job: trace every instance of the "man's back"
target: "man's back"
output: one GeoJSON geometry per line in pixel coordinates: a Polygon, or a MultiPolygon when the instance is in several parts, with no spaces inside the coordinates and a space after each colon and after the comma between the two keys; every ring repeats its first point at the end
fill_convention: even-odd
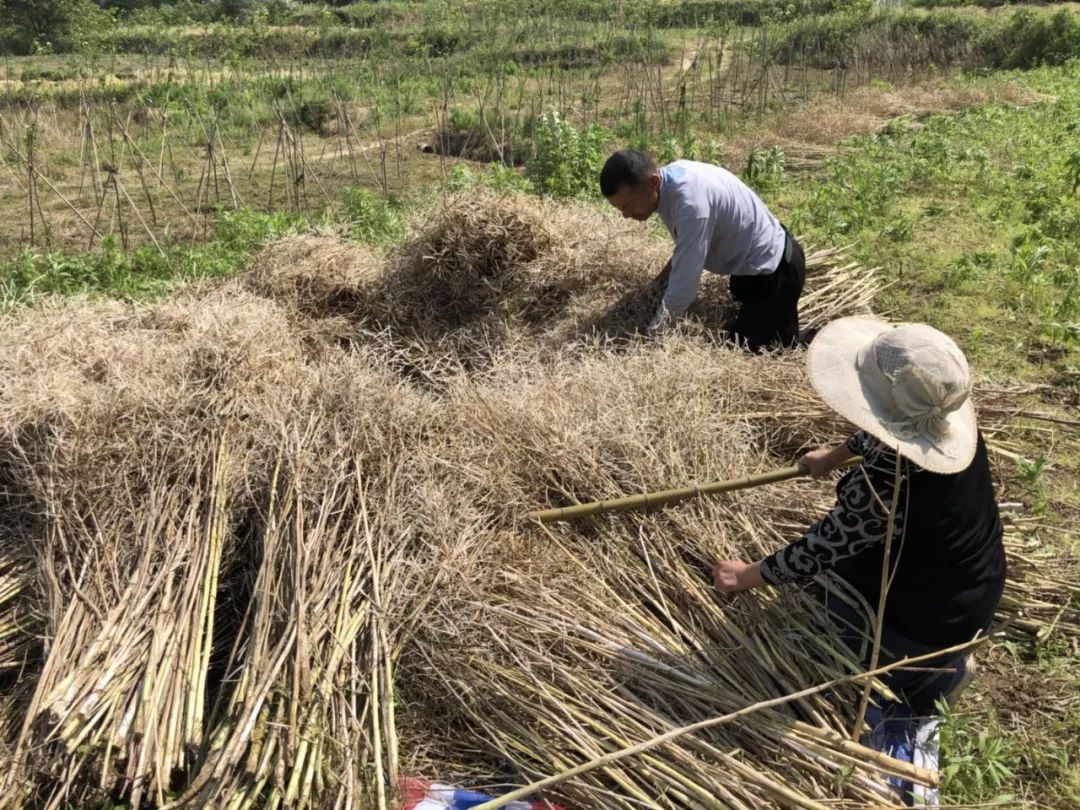
{"type": "Polygon", "coordinates": [[[714,165],[681,159],[660,169],[662,181],[657,212],[677,243],[681,232],[685,236],[702,232],[700,219],[708,222],[703,231],[708,241],[704,256],[703,268],[712,272],[727,275],[757,275],[774,272],[784,251],[785,236],[782,226],[756,194],[729,171],[714,165]]]}

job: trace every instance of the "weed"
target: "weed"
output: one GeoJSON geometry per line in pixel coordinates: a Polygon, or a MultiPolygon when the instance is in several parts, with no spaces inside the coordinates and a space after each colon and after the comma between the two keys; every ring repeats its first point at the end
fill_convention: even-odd
{"type": "Polygon", "coordinates": [[[1021,763],[1021,753],[1015,742],[1002,735],[999,729],[987,726],[982,719],[955,710],[942,700],[937,707],[942,718],[941,733],[942,757],[942,794],[947,804],[1007,803],[1014,799],[1006,790],[1014,779],[1021,763]]]}
{"type": "Polygon", "coordinates": [[[135,299],[151,298],[165,293],[179,284],[199,278],[228,276],[237,271],[260,244],[295,230],[304,223],[284,213],[268,214],[241,211],[222,214],[218,219],[216,239],[203,244],[176,243],[161,250],[151,246],[142,246],[130,251],[123,250],[115,238],[107,237],[96,251],[79,253],[27,249],[0,267],[0,309],[7,309],[49,295],[99,295],[135,299]]]}
{"type": "Polygon", "coordinates": [[[345,189],[345,202],[347,225],[353,237],[361,241],[379,245],[392,242],[400,238],[404,232],[404,226],[399,213],[399,205],[395,200],[382,198],[365,188],[354,187],[345,189]]]}
{"type": "Polygon", "coordinates": [[[527,173],[539,193],[560,197],[595,196],[598,192],[597,180],[605,155],[606,133],[593,124],[580,131],[554,111],[542,115],[536,123],[533,133],[534,154],[526,163],[527,173]]]}
{"type": "Polygon", "coordinates": [[[1065,162],[1066,170],[1066,182],[1071,194],[1076,194],[1080,188],[1080,150],[1071,152],[1065,162]]]}
{"type": "Polygon", "coordinates": [[[770,193],[778,190],[783,180],[785,168],[785,154],[779,147],[774,145],[766,149],[755,148],[749,153],[742,178],[750,187],[760,194],[770,193]]]}
{"type": "Polygon", "coordinates": [[[1022,458],[1018,459],[1018,465],[1022,480],[1030,487],[1037,487],[1039,483],[1046,466],[1047,459],[1041,456],[1034,460],[1030,460],[1022,458]]]}

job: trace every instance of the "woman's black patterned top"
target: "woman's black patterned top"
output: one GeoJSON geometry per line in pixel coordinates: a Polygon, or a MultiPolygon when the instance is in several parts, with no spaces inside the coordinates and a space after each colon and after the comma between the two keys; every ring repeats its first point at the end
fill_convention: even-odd
{"type": "MultiPolygon", "coordinates": [[[[989,625],[1002,593],[1005,575],[1005,559],[1000,521],[989,468],[985,443],[980,433],[975,458],[963,472],[945,475],[928,472],[902,456],[891,554],[893,578],[886,602],[886,622],[893,630],[918,642],[948,644],[961,643],[989,625]]],[[[896,453],[863,430],[849,438],[847,447],[865,460],[847,472],[837,484],[837,504],[824,518],[810,527],[799,539],[764,559],[761,569],[764,580],[774,585],[803,581],[830,569],[855,586],[875,609],[878,601],[885,537],[896,484],[896,453]]]]}

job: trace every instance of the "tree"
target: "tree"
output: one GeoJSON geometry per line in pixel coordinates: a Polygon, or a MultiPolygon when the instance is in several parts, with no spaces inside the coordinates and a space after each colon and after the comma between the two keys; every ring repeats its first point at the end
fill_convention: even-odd
{"type": "Polygon", "coordinates": [[[221,8],[221,14],[223,18],[235,20],[245,20],[252,14],[258,5],[255,0],[221,0],[220,4],[221,8]]]}
{"type": "Polygon", "coordinates": [[[90,0],[0,0],[0,45],[5,53],[28,54],[49,43],[54,51],[65,51],[74,49],[90,34],[103,28],[109,21],[109,16],[90,0]]]}

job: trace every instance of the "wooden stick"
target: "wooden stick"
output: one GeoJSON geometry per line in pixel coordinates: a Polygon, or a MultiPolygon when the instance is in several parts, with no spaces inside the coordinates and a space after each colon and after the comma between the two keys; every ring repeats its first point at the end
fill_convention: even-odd
{"type": "MultiPolygon", "coordinates": [[[[900,492],[902,455],[896,452],[896,459],[893,483],[892,501],[889,511],[885,536],[878,603],[875,618],[873,644],[869,666],[872,670],[877,666],[881,647],[886,599],[891,580],[889,575],[892,541],[900,492]]],[[[870,698],[871,683],[868,679],[864,684],[858,712],[851,733],[852,742],[859,740],[870,698]]]]}
{"type": "Polygon", "coordinates": [[[100,237],[101,235],[95,226],[90,223],[78,208],[53,185],[35,166],[19,153],[13,153],[28,166],[34,177],[39,178],[59,197],[62,202],[76,214],[79,218],[92,232],[100,237]]]}
{"type": "MultiPolygon", "coordinates": [[[[647,493],[602,501],[597,501],[565,507],[529,512],[527,518],[541,523],[570,521],[602,514],[626,511],[680,502],[691,498],[745,489],[807,475],[809,470],[799,465],[736,479],[647,493]]],[[[862,461],[860,456],[846,461],[844,466],[862,461]]]]}

